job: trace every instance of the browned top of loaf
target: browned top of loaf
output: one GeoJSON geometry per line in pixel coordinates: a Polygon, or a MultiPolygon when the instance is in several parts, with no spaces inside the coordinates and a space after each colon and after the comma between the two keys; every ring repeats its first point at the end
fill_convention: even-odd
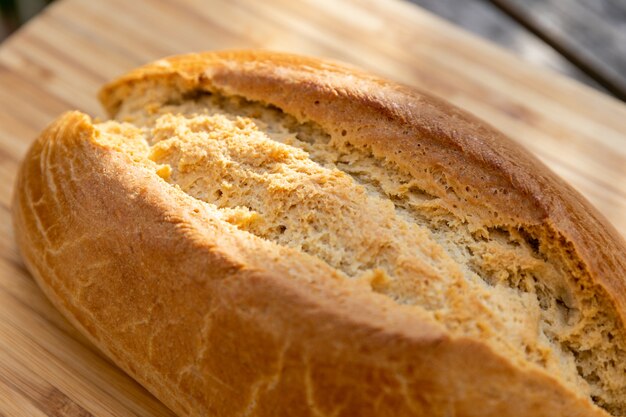
{"type": "MultiPolygon", "coordinates": [[[[292,414],[369,415],[427,415],[529,415],[606,416],[606,412],[539,367],[511,360],[475,338],[454,335],[410,305],[401,305],[362,286],[338,278],[335,269],[303,253],[255,237],[217,218],[205,205],[133,163],[129,156],[98,143],[99,130],[86,115],[69,112],[47,129],[31,149],[19,176],[14,211],[16,235],[26,262],[54,303],[117,363],[181,415],[230,415],[252,410],[252,415],[274,415],[277,404],[292,414]],[[119,328],[152,315],[155,297],[167,306],[144,325],[125,331],[119,328]],[[257,381],[279,384],[260,394],[257,381]],[[197,373],[187,371],[201,357],[197,373]],[[181,319],[171,327],[170,318],[181,319]]],[[[303,121],[314,121],[330,134],[370,148],[375,155],[392,161],[418,178],[424,165],[454,187],[454,196],[435,185],[428,192],[450,201],[450,210],[470,224],[550,229],[573,249],[592,279],[604,289],[623,317],[625,309],[621,272],[626,262],[623,239],[584,199],[525,151],[482,122],[446,104],[414,90],[327,62],[266,52],[229,52],[189,55],[160,61],[130,73],[104,88],[100,98],[113,116],[133,95],[151,92],[154,85],[170,87],[169,92],[219,91],[276,106],[303,121]]]]}
{"type": "Polygon", "coordinates": [[[391,160],[414,175],[418,175],[409,162],[417,158],[442,174],[451,185],[462,185],[455,191],[464,199],[462,208],[469,223],[473,218],[484,225],[505,226],[541,226],[555,232],[573,248],[591,278],[607,292],[622,320],[626,319],[626,286],[622,276],[626,266],[626,246],[624,240],[610,223],[577,192],[548,169],[530,153],[484,122],[444,102],[413,88],[384,80],[358,70],[331,62],[286,54],[260,51],[234,51],[217,53],[191,54],[162,60],[137,69],[105,86],[100,93],[100,99],[109,113],[114,116],[125,98],[156,80],[182,91],[215,90],[276,106],[303,121],[313,121],[332,134],[340,134],[352,143],[370,146],[375,155],[391,160]]]}
{"type": "Polygon", "coordinates": [[[51,125],[33,145],[18,180],[14,216],[16,236],[26,263],[54,304],[104,352],[178,414],[191,416],[224,415],[252,410],[251,415],[276,415],[274,409],[295,411],[294,416],[334,415],[326,410],[340,410],[342,415],[383,416],[448,415],[456,410],[459,416],[607,416],[587,399],[576,396],[535,366],[520,369],[482,343],[467,337],[452,338],[443,328],[413,309],[338,278],[330,267],[298,252],[256,239],[216,218],[199,202],[175,188],[165,188],[159,178],[130,163],[127,156],[96,143],[96,131],[87,115],[71,111],[51,125]],[[275,378],[277,370],[282,372],[277,388],[255,396],[252,383],[275,378]],[[184,374],[190,360],[209,349],[201,367],[205,375],[184,374]],[[157,310],[152,320],[155,297],[167,305],[166,316],[157,310]],[[400,388],[394,377],[399,373],[411,378],[400,388]],[[153,345],[153,359],[146,359],[146,339],[153,345]],[[198,345],[191,340],[200,327],[203,332],[198,345]],[[84,216],[77,220],[69,207],[78,208],[84,216]],[[169,253],[176,262],[163,262],[162,253],[169,253]],[[210,317],[219,324],[206,327],[204,317],[210,317]],[[147,280],[150,291],[138,284],[137,280],[147,280]],[[381,387],[394,387],[395,392],[375,391],[381,387]],[[447,400],[450,391],[457,393],[452,402],[447,400]],[[149,315],[148,325],[136,325],[149,315]],[[57,193],[49,193],[51,186],[59,186],[57,193]],[[171,340],[184,340],[173,348],[171,340]],[[128,324],[135,326],[131,332],[124,328],[128,324]],[[141,255],[128,248],[141,248],[141,255]],[[170,320],[184,318],[172,326],[170,320]],[[303,277],[305,285],[293,276],[303,277]]]}

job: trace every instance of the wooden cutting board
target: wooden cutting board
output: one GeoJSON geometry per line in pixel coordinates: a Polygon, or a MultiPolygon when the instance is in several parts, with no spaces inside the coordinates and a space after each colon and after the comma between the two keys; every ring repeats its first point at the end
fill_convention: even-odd
{"type": "Polygon", "coordinates": [[[323,56],[347,61],[383,75],[419,87],[451,101],[485,119],[528,147],[584,194],[626,235],[626,105],[558,75],[528,65],[487,43],[471,36],[409,4],[398,0],[225,1],[179,0],[62,0],[53,5],[0,47],[0,416],[168,416],[172,413],[104,358],[51,307],[23,267],[14,244],[10,216],[12,188],[18,164],[37,133],[63,111],[76,108],[95,115],[103,115],[94,96],[100,84],[127,70],[161,56],[192,51],[226,48],[259,47],[323,56]]]}

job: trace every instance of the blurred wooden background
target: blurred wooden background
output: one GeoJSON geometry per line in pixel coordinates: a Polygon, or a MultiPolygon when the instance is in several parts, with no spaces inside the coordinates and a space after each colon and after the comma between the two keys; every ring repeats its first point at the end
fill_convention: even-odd
{"type": "MultiPolygon", "coordinates": [[[[626,102],[626,0],[407,0],[453,23],[509,49],[527,61],[559,72],[622,100],[626,102]]],[[[0,0],[0,41],[54,0],[0,0]]]]}
{"type": "Polygon", "coordinates": [[[416,4],[458,25],[511,50],[528,61],[557,71],[626,101],[626,0],[410,0],[416,4]]]}
{"type": "Polygon", "coordinates": [[[48,4],[54,0],[0,0],[0,40],[5,38],[44,8],[48,4]]]}

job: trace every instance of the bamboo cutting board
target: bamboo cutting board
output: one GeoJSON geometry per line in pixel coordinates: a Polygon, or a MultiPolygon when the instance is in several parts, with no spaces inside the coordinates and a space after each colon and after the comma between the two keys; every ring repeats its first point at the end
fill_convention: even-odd
{"type": "Polygon", "coordinates": [[[12,186],[18,164],[36,134],[61,112],[76,108],[95,115],[103,115],[94,97],[99,85],[126,70],[165,55],[201,50],[242,47],[264,47],[344,60],[397,80],[414,85],[447,99],[485,119],[525,145],[582,192],[626,235],[626,106],[574,82],[530,66],[483,41],[477,39],[400,0],[309,0],[234,1],[172,0],[105,1],[65,0],[56,3],[0,47],[0,417],[79,416],[171,416],[171,412],[105,359],[58,314],[45,299],[21,263],[14,244],[10,218],[12,186]]]}

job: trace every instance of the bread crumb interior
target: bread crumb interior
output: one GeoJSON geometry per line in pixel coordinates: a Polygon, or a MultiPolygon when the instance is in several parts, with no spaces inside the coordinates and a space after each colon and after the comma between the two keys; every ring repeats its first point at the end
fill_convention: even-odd
{"type": "Polygon", "coordinates": [[[340,272],[347,279],[368,283],[373,290],[401,303],[423,309],[455,335],[479,338],[519,364],[534,363],[614,414],[626,414],[626,362],[624,334],[606,300],[598,299],[568,246],[547,232],[518,226],[478,227],[453,214],[448,201],[425,191],[416,179],[385,158],[375,157],[367,147],[355,147],[339,134],[332,136],[310,122],[302,123],[276,108],[240,98],[208,93],[171,97],[155,104],[140,96],[126,100],[116,119],[98,124],[99,142],[124,153],[160,176],[163,180],[217,210],[226,221],[258,237],[315,256],[340,272]]]}

